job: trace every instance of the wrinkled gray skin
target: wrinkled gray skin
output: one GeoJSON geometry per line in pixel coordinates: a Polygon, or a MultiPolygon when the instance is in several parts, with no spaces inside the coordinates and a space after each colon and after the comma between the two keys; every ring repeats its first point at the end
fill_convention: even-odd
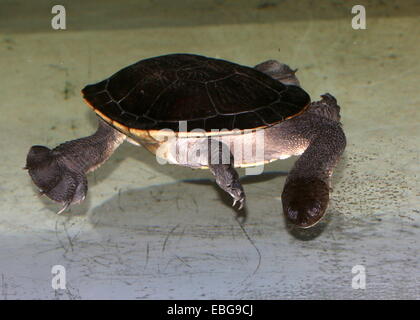
{"type": "MultiPolygon", "coordinates": [[[[300,115],[265,129],[264,145],[267,159],[282,159],[292,155],[301,155],[287,177],[282,196],[284,214],[289,221],[299,227],[306,228],[313,226],[324,216],[329,201],[330,183],[332,172],[345,148],[346,139],[340,123],[340,109],[332,95],[325,93],[320,101],[311,103],[307,110],[300,115]]],[[[53,200],[63,204],[61,212],[72,204],[81,202],[85,198],[88,187],[85,174],[95,169],[108,159],[117,148],[127,137],[100,119],[98,130],[91,136],[64,143],[52,150],[43,146],[32,146],[28,154],[26,167],[32,179],[41,192],[53,200]]],[[[220,161],[223,149],[228,147],[222,143],[215,143],[216,148],[209,148],[209,168],[221,188],[232,196],[234,204],[239,203],[240,210],[245,204],[245,194],[234,166],[234,158],[230,153],[230,163],[224,164],[220,161]]],[[[273,60],[269,60],[258,65],[254,68],[285,84],[300,85],[294,71],[286,65],[273,60]]]]}

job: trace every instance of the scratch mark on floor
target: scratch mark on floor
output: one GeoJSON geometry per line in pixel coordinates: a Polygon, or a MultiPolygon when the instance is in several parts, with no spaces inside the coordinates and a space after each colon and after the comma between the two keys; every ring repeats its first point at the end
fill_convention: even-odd
{"type": "Polygon", "coordinates": [[[239,218],[235,218],[235,219],[243,232],[245,236],[251,244],[255,249],[258,255],[258,263],[254,271],[251,276],[255,275],[259,268],[261,264],[262,257],[261,253],[259,249],[256,245],[254,241],[252,239],[248,234],[241,222],[237,219],[239,218]]]}
{"type": "Polygon", "coordinates": [[[169,232],[165,238],[162,248],[162,252],[164,252],[167,244],[167,242],[170,236],[175,230],[177,227],[178,229],[179,224],[178,224],[172,228],[169,232]]]}

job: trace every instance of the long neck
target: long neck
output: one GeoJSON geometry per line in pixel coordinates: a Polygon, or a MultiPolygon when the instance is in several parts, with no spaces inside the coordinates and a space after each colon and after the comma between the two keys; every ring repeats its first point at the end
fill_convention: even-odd
{"type": "Polygon", "coordinates": [[[322,177],[322,180],[328,180],[346,145],[346,141],[344,133],[339,122],[333,121],[313,113],[306,113],[302,115],[285,121],[266,130],[265,143],[265,148],[270,157],[282,159],[295,155],[300,155],[289,175],[289,179],[295,177],[306,177],[313,176],[322,177]]]}
{"type": "Polygon", "coordinates": [[[282,195],[283,210],[288,220],[300,227],[306,228],[314,225],[324,216],[329,200],[329,196],[332,172],[344,150],[346,143],[346,139],[340,123],[312,113],[306,113],[298,117],[289,120],[285,122],[286,126],[280,131],[292,146],[300,141],[306,141],[307,148],[295,163],[287,178],[282,195]]]}
{"type": "Polygon", "coordinates": [[[308,147],[296,162],[293,168],[289,174],[288,179],[292,179],[298,177],[315,177],[325,182],[329,181],[334,168],[339,160],[346,146],[346,138],[339,122],[332,121],[316,115],[307,114],[307,119],[301,119],[299,127],[300,131],[296,135],[308,140],[308,147]]]}

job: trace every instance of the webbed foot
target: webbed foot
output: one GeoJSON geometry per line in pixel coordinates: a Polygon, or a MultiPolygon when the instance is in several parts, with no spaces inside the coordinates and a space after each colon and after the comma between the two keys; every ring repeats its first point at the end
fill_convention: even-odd
{"type": "Polygon", "coordinates": [[[210,169],[216,179],[216,183],[218,184],[220,188],[227,192],[233,199],[233,208],[239,202],[238,210],[240,210],[244,207],[245,201],[245,194],[242,186],[239,180],[239,176],[233,166],[224,164],[218,164],[214,165],[210,165],[210,169]]]}
{"type": "Polygon", "coordinates": [[[65,157],[61,157],[48,148],[43,146],[32,146],[27,156],[26,165],[25,169],[27,169],[33,181],[43,195],[45,195],[52,200],[62,204],[63,208],[58,213],[58,214],[67,209],[69,205],[79,203],[84,200],[87,192],[87,180],[84,174],[76,169],[71,169],[72,165],[65,157]]]}

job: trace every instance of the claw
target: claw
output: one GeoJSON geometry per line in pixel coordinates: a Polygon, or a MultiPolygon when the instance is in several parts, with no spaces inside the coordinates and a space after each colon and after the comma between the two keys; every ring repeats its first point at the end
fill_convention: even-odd
{"type": "Polygon", "coordinates": [[[61,213],[67,209],[70,205],[70,202],[66,202],[62,208],[57,212],[57,215],[61,214],[61,213]]]}
{"type": "Polygon", "coordinates": [[[241,199],[240,202],[240,206],[239,204],[238,210],[242,210],[244,206],[244,199],[241,199]]]}
{"type": "Polygon", "coordinates": [[[244,203],[245,199],[243,198],[239,198],[241,199],[234,199],[234,201],[232,205],[232,207],[236,207],[235,206],[238,202],[239,204],[238,210],[242,210],[244,206],[244,203]]]}

